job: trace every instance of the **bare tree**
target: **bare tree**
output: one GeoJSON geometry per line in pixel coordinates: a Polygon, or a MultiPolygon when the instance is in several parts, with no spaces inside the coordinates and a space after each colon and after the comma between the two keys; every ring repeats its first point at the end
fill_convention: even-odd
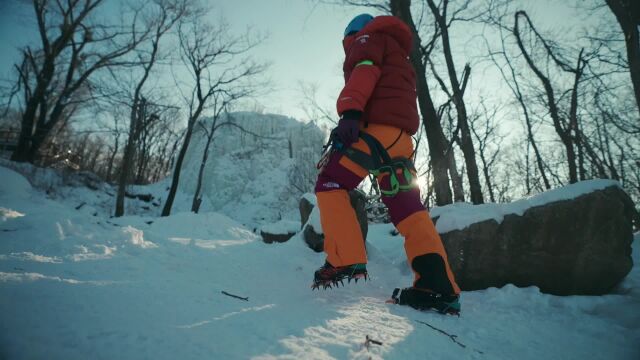
{"type": "Polygon", "coordinates": [[[489,21],[497,28],[500,41],[501,48],[497,51],[492,50],[488,40],[485,37],[485,43],[488,50],[488,55],[493,63],[499,70],[504,81],[510,89],[522,111],[525,122],[527,134],[527,145],[532,147],[535,157],[536,165],[541,176],[546,190],[551,189],[551,185],[546,172],[546,165],[534,135],[534,125],[530,109],[520,84],[516,70],[512,62],[511,56],[508,55],[505,40],[506,36],[503,31],[507,28],[502,22],[502,15],[497,18],[489,21]],[[500,56],[504,61],[504,66],[501,65],[497,56],[500,56]]]}
{"type": "Polygon", "coordinates": [[[41,43],[39,48],[25,47],[22,52],[23,56],[22,64],[17,66],[18,80],[23,90],[24,104],[19,141],[17,147],[12,156],[12,161],[35,162],[38,151],[50,133],[65,117],[69,117],[77,105],[90,97],[89,79],[98,70],[113,67],[121,64],[121,59],[139,44],[148,34],[146,30],[139,31],[134,23],[130,28],[98,23],[90,18],[104,0],[66,1],[33,0],[32,4],[37,22],[41,43]]]}
{"type": "Polygon", "coordinates": [[[318,94],[318,85],[309,83],[299,82],[298,87],[302,97],[302,107],[309,120],[317,124],[321,123],[321,122],[330,126],[337,126],[337,121],[335,115],[334,116],[335,111],[331,111],[327,108],[322,106],[317,98],[318,94]]]}
{"type": "Polygon", "coordinates": [[[423,124],[427,138],[434,177],[434,187],[437,205],[445,205],[453,202],[451,188],[449,182],[449,164],[448,157],[450,149],[442,128],[439,116],[430,93],[427,78],[426,60],[435,46],[435,40],[439,34],[437,28],[431,40],[424,45],[414,22],[411,10],[411,0],[390,0],[391,13],[404,21],[412,31],[413,37],[413,48],[410,55],[410,59],[416,73],[417,83],[417,96],[423,124]]]}
{"type": "Polygon", "coordinates": [[[495,186],[492,180],[493,168],[498,158],[500,151],[500,145],[503,139],[501,135],[497,133],[496,117],[500,110],[497,106],[490,111],[483,100],[480,101],[480,109],[476,113],[479,115],[470,117],[469,125],[478,146],[478,152],[482,165],[482,170],[484,177],[486,186],[491,202],[496,203],[495,186]],[[490,150],[493,145],[493,151],[490,150]]]}
{"type": "Polygon", "coordinates": [[[469,6],[470,1],[468,0],[448,18],[447,14],[449,2],[448,0],[443,0],[438,7],[433,0],[427,0],[427,3],[438,25],[448,76],[451,88],[450,95],[452,101],[455,107],[457,116],[457,125],[460,130],[460,146],[464,156],[468,180],[470,188],[471,200],[474,204],[480,204],[484,202],[479,176],[472,136],[469,125],[467,110],[464,98],[464,93],[471,69],[470,65],[466,64],[462,74],[462,81],[459,81],[451,49],[451,40],[449,34],[449,27],[459,14],[469,6]]]}
{"type": "Polygon", "coordinates": [[[247,35],[234,37],[229,35],[227,25],[223,22],[213,26],[203,22],[206,13],[198,13],[190,21],[181,23],[179,29],[179,39],[182,59],[190,74],[192,82],[189,95],[185,96],[188,109],[188,123],[180,150],[177,157],[170,190],[161,215],[166,217],[170,214],[178,187],[183,163],[195,126],[201,117],[212,105],[212,100],[219,111],[224,110],[230,102],[239,98],[240,94],[246,94],[247,89],[252,88],[246,82],[262,72],[266,66],[254,62],[245,55],[259,43],[247,35]]]}
{"type": "MultiPolygon", "coordinates": [[[[170,144],[176,135],[172,125],[175,124],[175,119],[179,117],[179,109],[171,106],[156,106],[156,112],[157,118],[149,117],[145,123],[142,130],[137,144],[136,155],[136,171],[135,184],[145,184],[151,182],[156,177],[155,173],[162,167],[169,150],[170,144]],[[155,165],[158,169],[153,169],[155,165]]],[[[162,104],[166,101],[160,101],[162,104]]]]}
{"type": "Polygon", "coordinates": [[[137,58],[141,68],[141,75],[135,86],[131,100],[130,108],[128,140],[125,147],[118,184],[118,190],[116,198],[115,217],[124,216],[124,201],[126,190],[126,186],[133,172],[134,158],[137,143],[140,139],[141,134],[145,133],[150,123],[156,122],[160,118],[157,112],[149,111],[152,107],[148,100],[143,95],[143,89],[159,56],[160,41],[164,36],[189,10],[189,3],[185,0],[154,0],[152,9],[147,8],[145,26],[151,33],[149,40],[149,49],[141,49],[137,53],[137,58]]]}
{"type": "Polygon", "coordinates": [[[543,38],[534,26],[526,12],[522,11],[518,11],[515,15],[515,22],[513,30],[518,45],[528,65],[542,84],[545,91],[545,95],[549,113],[552,119],[555,130],[564,145],[566,153],[566,159],[569,171],[569,182],[574,183],[578,181],[578,167],[577,158],[579,150],[576,149],[577,141],[580,137],[579,133],[578,116],[578,88],[586,66],[587,60],[584,54],[584,49],[581,49],[577,59],[575,67],[569,65],[555,54],[553,50],[543,38]],[[529,52],[525,47],[522,37],[520,25],[521,19],[524,19],[528,27],[529,31],[533,33],[534,38],[540,41],[548,58],[565,72],[573,73],[574,77],[572,87],[570,91],[570,101],[568,114],[564,117],[559,108],[558,102],[553,85],[548,75],[543,72],[535,63],[529,52]]]}
{"type": "Polygon", "coordinates": [[[448,172],[451,179],[451,183],[455,202],[465,202],[465,196],[463,179],[458,170],[457,161],[455,151],[455,145],[461,148],[462,144],[460,137],[460,127],[454,119],[453,112],[451,107],[453,99],[449,90],[444,81],[438,74],[430,58],[425,58],[425,62],[429,62],[431,73],[439,85],[442,91],[447,95],[448,99],[446,102],[440,105],[437,111],[437,117],[441,122],[445,124],[445,142],[447,137],[451,139],[446,147],[446,157],[448,168],[448,172]]]}

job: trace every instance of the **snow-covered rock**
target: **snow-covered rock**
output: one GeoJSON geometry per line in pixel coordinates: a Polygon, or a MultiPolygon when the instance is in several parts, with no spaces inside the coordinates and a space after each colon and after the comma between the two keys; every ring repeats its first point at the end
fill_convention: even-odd
{"type": "Polygon", "coordinates": [[[627,194],[615,182],[591,181],[569,186],[514,203],[503,205],[490,204],[477,206],[467,205],[455,205],[433,212],[441,215],[436,220],[449,256],[449,260],[459,285],[465,290],[476,290],[513,284],[520,286],[537,286],[544,292],[561,295],[587,294],[592,295],[609,293],[629,272],[633,264],[631,257],[632,225],[634,206],[627,194]],[[467,225],[469,219],[486,219],[467,225]]]}
{"type": "Polygon", "coordinates": [[[300,223],[296,221],[286,220],[281,220],[275,223],[266,225],[262,227],[260,232],[264,242],[267,243],[273,243],[275,242],[280,243],[288,241],[292,237],[299,231],[300,227],[300,223]]]}

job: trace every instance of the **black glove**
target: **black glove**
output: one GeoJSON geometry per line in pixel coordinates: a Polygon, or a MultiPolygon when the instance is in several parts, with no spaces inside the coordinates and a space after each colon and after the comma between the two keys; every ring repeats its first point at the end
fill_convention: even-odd
{"type": "Polygon", "coordinates": [[[340,120],[339,120],[337,128],[333,131],[335,135],[345,148],[358,141],[359,129],[359,120],[362,115],[362,112],[357,110],[348,110],[343,112],[340,120]]]}

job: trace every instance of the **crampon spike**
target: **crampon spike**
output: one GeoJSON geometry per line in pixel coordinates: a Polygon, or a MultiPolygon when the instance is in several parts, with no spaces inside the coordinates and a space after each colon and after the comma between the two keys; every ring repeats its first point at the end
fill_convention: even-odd
{"type": "Polygon", "coordinates": [[[368,278],[368,274],[364,268],[364,264],[360,267],[346,267],[340,272],[327,263],[325,266],[317,271],[314,277],[314,281],[312,285],[312,290],[320,289],[321,285],[324,290],[329,289],[337,288],[345,286],[344,279],[347,279],[348,283],[350,283],[352,279],[357,283],[358,280],[364,278],[366,282],[368,278]],[[322,271],[328,272],[322,276],[322,271]]]}

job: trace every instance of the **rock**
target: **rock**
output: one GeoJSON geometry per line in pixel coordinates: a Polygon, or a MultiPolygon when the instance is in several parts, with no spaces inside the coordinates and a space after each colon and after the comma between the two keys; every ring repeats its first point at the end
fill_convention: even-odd
{"type": "Polygon", "coordinates": [[[636,215],[633,202],[623,190],[615,185],[570,199],[552,202],[541,206],[531,207],[520,216],[516,214],[506,215],[501,223],[494,220],[487,220],[473,224],[462,230],[454,230],[441,234],[452,269],[461,288],[466,291],[500,287],[510,283],[520,287],[537,286],[543,292],[558,295],[600,295],[609,293],[632,269],[631,244],[633,240],[632,219],[636,215]]]}
{"type": "Polygon", "coordinates": [[[303,238],[305,242],[310,248],[316,252],[322,252],[324,248],[324,233],[318,233],[312,225],[309,224],[304,227],[303,234],[303,238]]]}
{"type": "Polygon", "coordinates": [[[315,199],[315,195],[307,193],[300,199],[299,204],[299,209],[301,217],[301,226],[303,227],[307,222],[312,211],[316,204],[315,199]]]}
{"type": "Polygon", "coordinates": [[[300,227],[299,223],[296,221],[280,220],[278,222],[264,226],[261,230],[260,233],[265,243],[282,243],[286,242],[295,235],[300,227]]]}
{"type": "Polygon", "coordinates": [[[365,194],[358,190],[354,190],[349,192],[349,194],[351,205],[354,209],[365,241],[368,233],[368,219],[365,207],[366,207],[366,198],[365,194]]]}
{"type": "MultiPolygon", "coordinates": [[[[324,235],[322,232],[319,215],[319,211],[315,205],[315,197],[310,198],[310,194],[306,194],[301,199],[299,205],[303,228],[303,239],[311,249],[317,252],[322,252],[324,245],[324,235]]],[[[356,216],[359,222],[362,233],[365,240],[368,232],[368,227],[367,216],[365,208],[366,202],[366,197],[361,191],[357,190],[349,191],[350,202],[356,213],[356,216]]]]}
{"type": "Polygon", "coordinates": [[[261,235],[263,239],[264,242],[270,244],[275,242],[278,243],[282,243],[286,242],[297,233],[293,232],[295,233],[277,234],[271,234],[267,232],[263,231],[261,231],[261,235]]]}

